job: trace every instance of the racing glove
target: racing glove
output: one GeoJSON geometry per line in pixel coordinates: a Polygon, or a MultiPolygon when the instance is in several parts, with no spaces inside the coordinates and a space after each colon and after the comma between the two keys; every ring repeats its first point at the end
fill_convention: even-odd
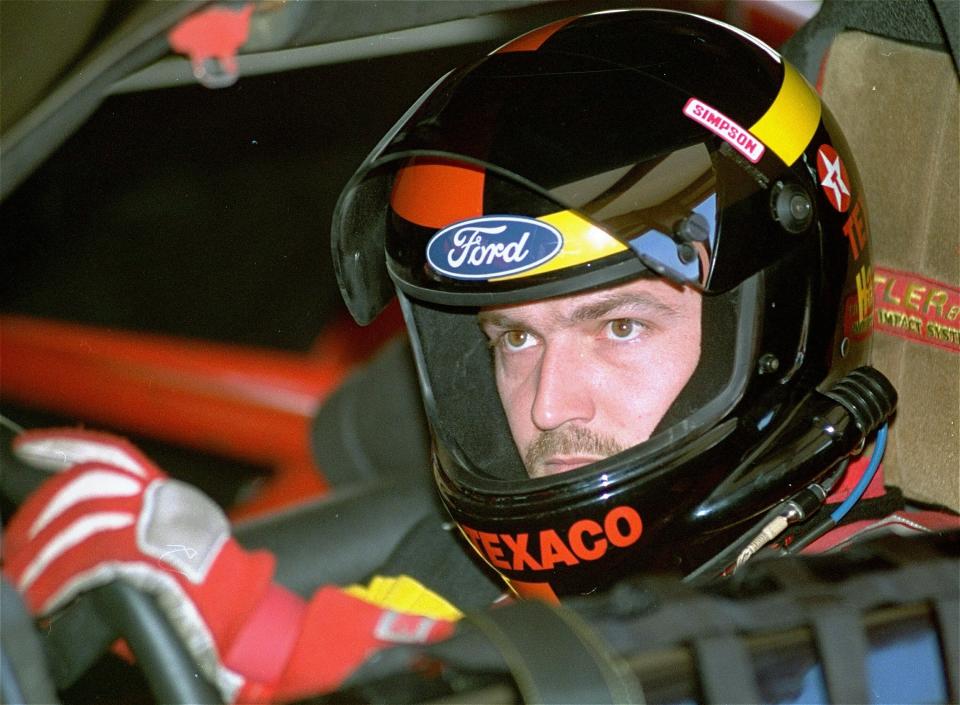
{"type": "Polygon", "coordinates": [[[199,666],[227,702],[282,699],[332,691],[374,651],[391,644],[434,640],[450,634],[457,611],[431,592],[407,579],[389,580],[344,590],[330,586],[319,589],[308,602],[272,581],[275,560],[269,553],[245,551],[232,537],[226,516],[210,499],[191,486],[169,478],[132,445],[114,436],[78,430],[49,430],[22,433],[14,442],[15,455],[34,466],[62,472],[42,486],[13,517],[4,538],[4,570],[36,616],[49,616],[84,591],[119,578],[153,595],[199,666]]]}

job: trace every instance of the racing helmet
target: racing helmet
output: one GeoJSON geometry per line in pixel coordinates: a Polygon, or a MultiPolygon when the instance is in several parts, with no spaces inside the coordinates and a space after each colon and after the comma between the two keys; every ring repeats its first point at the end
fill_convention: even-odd
{"type": "MultiPolygon", "coordinates": [[[[354,317],[364,325],[398,294],[412,343],[433,444],[434,476],[443,502],[473,548],[520,595],[556,596],[591,592],[633,572],[665,569],[689,573],[798,492],[835,472],[878,421],[837,401],[855,397],[862,408],[873,404],[845,380],[867,361],[872,315],[872,290],[866,203],[852,155],[829,111],[800,73],[763,42],[721,21],[681,12],[649,9],[602,12],[566,19],[530,32],[435,82],[387,134],[344,188],[333,216],[332,248],[341,290],[354,317]],[[528,476],[498,393],[489,343],[477,320],[481,311],[612,288],[643,279],[664,280],[700,296],[700,352],[695,369],[647,439],[583,467],[544,477],[528,476]]],[[[670,362],[664,360],[635,371],[638,385],[670,362]]]]}

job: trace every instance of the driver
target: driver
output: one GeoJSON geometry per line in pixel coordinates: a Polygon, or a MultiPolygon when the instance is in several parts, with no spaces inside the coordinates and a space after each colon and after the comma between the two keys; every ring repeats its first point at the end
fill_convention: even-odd
{"type": "Polygon", "coordinates": [[[602,460],[647,440],[692,375],[700,356],[700,294],[691,287],[674,285],[664,280],[640,279],[610,288],[535,302],[481,309],[478,320],[493,352],[494,378],[513,438],[529,477],[541,477],[566,472],[602,460]]]}
{"type": "MultiPolygon", "coordinates": [[[[796,70],[762,42],[718,21],[676,12],[641,10],[582,15],[535,30],[436,82],[381,142],[346,186],[333,217],[333,254],[343,296],[358,322],[369,323],[395,294],[399,297],[414,351],[434,448],[434,474],[441,498],[468,544],[516,595],[552,600],[602,589],[631,572],[668,570],[705,578],[731,572],[756,553],[830,548],[878,530],[925,531],[958,526],[956,518],[928,512],[906,514],[877,471],[886,421],[897,398],[886,379],[867,365],[872,321],[870,242],[864,194],[850,150],[827,108],[796,70]],[[869,458],[854,457],[877,434],[877,451],[869,458]]],[[[333,689],[371,653],[392,643],[444,638],[459,615],[437,575],[425,585],[406,577],[377,579],[365,586],[320,589],[307,603],[271,581],[271,557],[242,550],[208,500],[165,475],[123,441],[84,432],[32,432],[16,442],[21,457],[71,469],[46,485],[10,523],[3,567],[37,614],[49,614],[91,585],[120,576],[158,594],[206,672],[228,700],[287,699],[333,689]]]]}

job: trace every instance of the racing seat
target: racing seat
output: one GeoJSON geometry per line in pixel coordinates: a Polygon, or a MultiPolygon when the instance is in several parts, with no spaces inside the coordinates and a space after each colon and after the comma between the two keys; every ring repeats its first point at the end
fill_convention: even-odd
{"type": "Polygon", "coordinates": [[[859,3],[826,1],[819,14],[784,46],[784,54],[818,87],[844,130],[857,162],[867,195],[869,239],[874,261],[874,312],[874,365],[892,380],[900,399],[885,458],[886,479],[911,499],[960,511],[960,328],[960,196],[960,162],[957,57],[960,5],[950,0],[859,3]]]}

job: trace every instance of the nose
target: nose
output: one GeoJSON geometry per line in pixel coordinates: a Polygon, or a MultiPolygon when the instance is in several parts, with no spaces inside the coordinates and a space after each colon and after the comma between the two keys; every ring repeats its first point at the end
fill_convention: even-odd
{"type": "Polygon", "coordinates": [[[531,411],[532,422],[542,431],[551,430],[571,421],[585,423],[593,419],[596,410],[591,383],[592,373],[587,358],[581,356],[575,344],[558,342],[552,342],[546,345],[540,361],[536,382],[537,386],[531,411]]]}

